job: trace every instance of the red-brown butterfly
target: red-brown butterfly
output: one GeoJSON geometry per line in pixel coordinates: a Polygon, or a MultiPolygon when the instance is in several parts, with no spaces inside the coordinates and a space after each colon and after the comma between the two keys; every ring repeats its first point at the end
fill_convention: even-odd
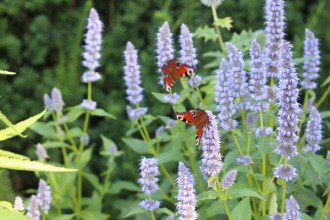
{"type": "Polygon", "coordinates": [[[209,118],[206,112],[202,110],[198,109],[193,109],[195,110],[192,110],[180,113],[176,113],[175,115],[176,119],[183,121],[186,123],[195,125],[195,126],[197,130],[196,135],[196,139],[195,144],[198,145],[199,145],[201,139],[204,132],[206,131],[208,122],[209,122],[209,118]]]}
{"type": "Polygon", "coordinates": [[[162,66],[162,70],[164,77],[164,83],[165,89],[168,93],[172,88],[173,86],[175,81],[180,78],[186,76],[190,76],[194,74],[194,68],[193,68],[186,64],[181,63],[181,61],[174,59],[168,61],[162,66]]]}

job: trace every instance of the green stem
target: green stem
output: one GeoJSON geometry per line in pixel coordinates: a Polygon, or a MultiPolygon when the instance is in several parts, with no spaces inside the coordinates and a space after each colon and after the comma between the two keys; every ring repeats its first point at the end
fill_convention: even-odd
{"type": "Polygon", "coordinates": [[[329,210],[330,204],[330,193],[328,193],[328,195],[326,203],[324,208],[322,212],[321,219],[320,217],[321,220],[325,219],[325,217],[327,214],[329,210]]]}
{"type": "Polygon", "coordinates": [[[329,85],[326,90],[322,95],[319,101],[317,102],[315,106],[316,106],[317,109],[324,101],[325,100],[327,99],[330,92],[330,85],[329,85]]]}
{"type": "Polygon", "coordinates": [[[227,203],[227,199],[226,195],[223,195],[223,191],[219,180],[218,176],[216,176],[217,190],[219,198],[223,201],[226,212],[227,215],[229,220],[232,220],[232,218],[230,210],[227,203]]]}
{"type": "Polygon", "coordinates": [[[226,48],[221,35],[220,29],[217,24],[216,26],[216,20],[217,22],[218,18],[216,10],[216,6],[213,5],[211,6],[212,12],[214,23],[214,25],[215,31],[217,35],[220,47],[224,55],[226,55],[226,48]]]}
{"type": "Polygon", "coordinates": [[[302,187],[304,179],[305,179],[308,169],[310,165],[310,163],[308,160],[307,163],[305,165],[302,176],[301,177],[296,185],[296,186],[292,193],[293,195],[296,194],[300,187],[302,187]]]}
{"type": "Polygon", "coordinates": [[[243,151],[241,149],[240,145],[234,132],[232,130],[231,132],[232,136],[238,150],[241,156],[243,156],[243,151]]]}
{"type": "Polygon", "coordinates": [[[286,193],[286,182],[284,181],[282,185],[282,200],[281,209],[281,213],[284,214],[285,212],[285,207],[286,193]]]}

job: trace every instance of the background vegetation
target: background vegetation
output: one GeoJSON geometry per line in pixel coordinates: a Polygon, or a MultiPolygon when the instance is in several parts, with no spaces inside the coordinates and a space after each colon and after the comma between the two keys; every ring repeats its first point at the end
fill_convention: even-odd
{"type": "MultiPolygon", "coordinates": [[[[71,104],[79,104],[83,98],[86,91],[81,84],[80,78],[83,71],[81,64],[82,42],[88,13],[91,5],[97,10],[104,25],[102,57],[100,72],[103,78],[101,82],[94,84],[93,98],[99,106],[117,117],[117,121],[94,117],[91,122],[90,136],[96,140],[96,149],[100,148],[101,141],[99,135],[104,134],[112,139],[122,151],[126,148],[122,140],[130,126],[126,111],[125,87],[123,81],[123,53],[127,41],[131,41],[138,48],[145,94],[144,106],[148,106],[150,114],[159,113],[172,117],[173,113],[165,104],[154,105],[155,98],[149,93],[153,91],[161,91],[161,87],[155,84],[159,75],[156,71],[155,46],[155,38],[157,30],[165,20],[169,22],[173,33],[177,36],[181,23],[185,23],[193,33],[200,26],[211,25],[212,21],[210,9],[204,6],[198,0],[187,0],[177,1],[173,0],[159,1],[142,0],[134,1],[97,0],[93,1],[61,0],[2,0],[0,4],[0,69],[13,71],[19,74],[13,77],[2,77],[0,81],[1,95],[0,104],[1,110],[14,122],[39,112],[44,106],[42,99],[44,93],[49,93],[52,87],[61,89],[64,100],[69,100],[71,104]]],[[[299,57],[302,53],[305,28],[311,29],[320,40],[322,61],[321,66],[321,77],[318,81],[319,85],[327,79],[330,66],[330,28],[326,28],[330,25],[330,3],[326,0],[315,1],[303,0],[286,1],[286,38],[293,43],[295,56],[299,57]]],[[[264,28],[264,1],[256,0],[225,0],[219,11],[219,17],[231,16],[234,21],[234,28],[223,32],[225,41],[230,40],[233,34],[248,30],[256,31],[264,28]]],[[[25,190],[36,186],[38,180],[30,181],[34,173],[18,172],[10,172],[10,178],[1,178],[1,185],[10,185],[4,183],[12,181],[12,189],[4,189],[0,194],[1,198],[11,197],[25,192],[25,190]]],[[[114,171],[115,178],[135,182],[138,177],[137,171],[139,156],[132,154],[126,154],[117,160],[119,169],[114,171]]],[[[28,139],[15,139],[5,142],[2,148],[24,154],[36,159],[34,148],[35,144],[42,141],[41,137],[31,132],[28,139]]],[[[194,38],[200,61],[197,73],[203,76],[212,75],[214,68],[205,68],[205,64],[211,62],[212,58],[202,55],[215,48],[218,49],[218,43],[194,38]]],[[[119,203],[113,204],[108,201],[110,209],[106,211],[115,219],[120,215],[120,202],[130,197],[128,190],[113,195],[119,203]]],[[[98,160],[99,154],[94,154],[89,169],[97,173],[108,165],[98,160]]],[[[324,122],[324,137],[329,137],[330,122],[324,122]]],[[[318,87],[316,93],[319,98],[325,90],[326,87],[318,87]]],[[[329,109],[330,102],[325,101],[319,111],[329,109]]],[[[320,154],[326,154],[324,149],[320,154]]]]}

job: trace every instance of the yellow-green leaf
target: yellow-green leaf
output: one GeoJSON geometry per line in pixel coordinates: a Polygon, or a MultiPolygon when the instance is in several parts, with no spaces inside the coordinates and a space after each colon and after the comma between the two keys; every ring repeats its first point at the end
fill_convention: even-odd
{"type": "Polygon", "coordinates": [[[218,18],[214,23],[215,26],[220,26],[221,28],[225,28],[229,30],[233,27],[232,22],[233,24],[233,21],[231,17],[226,17],[224,18],[218,18]]]}
{"type": "Polygon", "coordinates": [[[28,157],[18,154],[13,153],[9,151],[1,150],[0,151],[0,156],[14,158],[25,160],[30,160],[28,157]]]}
{"type": "Polygon", "coordinates": [[[22,213],[17,211],[11,210],[5,209],[7,208],[0,207],[0,219],[13,220],[30,220],[30,218],[26,216],[22,213]]]}
{"type": "Polygon", "coordinates": [[[46,111],[46,108],[45,110],[38,114],[27,119],[16,124],[12,126],[10,126],[4,129],[0,130],[0,141],[5,140],[20,134],[44,115],[46,111]]]}
{"type": "Polygon", "coordinates": [[[198,38],[204,38],[204,42],[208,41],[209,40],[215,41],[217,38],[217,36],[213,28],[207,27],[209,26],[203,26],[205,27],[200,27],[196,30],[195,35],[198,38]]]}
{"type": "Polygon", "coordinates": [[[2,70],[0,70],[0,74],[5,75],[14,75],[17,73],[8,71],[2,70]]]}
{"type": "Polygon", "coordinates": [[[25,160],[20,159],[16,158],[12,158],[1,156],[0,157],[0,168],[28,171],[39,171],[58,172],[71,172],[78,171],[75,169],[70,169],[62,167],[59,167],[48,164],[35,161],[25,160]]]}

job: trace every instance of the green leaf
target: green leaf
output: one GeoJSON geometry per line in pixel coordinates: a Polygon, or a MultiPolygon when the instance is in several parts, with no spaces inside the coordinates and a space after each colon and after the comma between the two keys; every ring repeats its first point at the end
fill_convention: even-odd
{"type": "Polygon", "coordinates": [[[52,126],[48,123],[41,122],[37,122],[30,126],[29,128],[38,134],[48,139],[54,139],[55,137],[55,132],[56,134],[54,127],[52,126]]]}
{"type": "Polygon", "coordinates": [[[294,58],[293,61],[294,65],[298,65],[302,63],[307,60],[305,57],[301,57],[297,58],[294,58]]]}
{"type": "Polygon", "coordinates": [[[91,173],[84,172],[83,175],[83,177],[87,179],[93,186],[95,190],[96,189],[99,192],[101,192],[101,189],[102,187],[97,176],[91,173]]]}
{"type": "Polygon", "coordinates": [[[194,36],[196,36],[198,38],[204,38],[204,42],[207,42],[209,40],[215,41],[217,38],[217,36],[214,30],[214,28],[211,28],[207,26],[203,26],[205,27],[200,27],[195,31],[194,36]]]}
{"type": "Polygon", "coordinates": [[[216,199],[218,195],[217,194],[214,190],[209,190],[204,192],[203,192],[199,194],[198,193],[197,199],[198,197],[198,201],[208,200],[212,200],[216,199]]]}
{"type": "Polygon", "coordinates": [[[159,213],[165,214],[169,216],[171,215],[175,215],[175,213],[170,210],[166,208],[161,208],[159,209],[154,212],[159,213]]]}
{"type": "Polygon", "coordinates": [[[8,71],[2,70],[0,70],[0,74],[5,75],[14,75],[17,73],[8,71]]]}
{"type": "Polygon", "coordinates": [[[126,218],[133,215],[144,213],[146,212],[146,210],[141,208],[136,208],[132,210],[125,216],[123,217],[126,218]]]}
{"type": "Polygon", "coordinates": [[[74,219],[75,215],[76,214],[63,214],[60,216],[52,217],[52,220],[70,220],[74,219]]]}
{"type": "Polygon", "coordinates": [[[307,157],[309,160],[312,166],[317,173],[322,175],[328,172],[329,172],[329,165],[328,165],[326,160],[321,156],[317,155],[313,153],[307,153],[307,157]]]}
{"type": "Polygon", "coordinates": [[[38,114],[25,120],[13,125],[13,127],[8,127],[4,129],[0,130],[0,141],[10,138],[22,133],[24,131],[39,119],[45,114],[46,110],[45,108],[45,110],[38,114]]]}
{"type": "Polygon", "coordinates": [[[11,220],[30,220],[30,218],[29,218],[22,213],[17,211],[12,210],[12,211],[9,210],[5,208],[1,207],[0,208],[0,219],[11,220]]]}
{"type": "Polygon", "coordinates": [[[328,84],[330,83],[330,75],[329,75],[326,80],[322,83],[321,87],[323,87],[328,84]]]}
{"type": "Polygon", "coordinates": [[[25,160],[30,160],[28,157],[18,154],[10,152],[11,151],[0,150],[0,156],[12,158],[15,158],[25,160]]]}
{"type": "Polygon", "coordinates": [[[92,148],[87,148],[87,149],[82,152],[84,153],[82,153],[80,158],[81,162],[81,166],[84,167],[86,166],[91,159],[92,155],[92,148]]]}
{"type": "Polygon", "coordinates": [[[67,121],[68,123],[76,121],[78,118],[86,112],[86,110],[79,106],[74,106],[76,107],[69,108],[69,110],[67,114],[67,121]]]}
{"type": "Polygon", "coordinates": [[[139,192],[140,191],[140,187],[133,183],[128,181],[117,181],[113,183],[112,183],[110,187],[110,193],[113,194],[119,194],[122,190],[126,190],[135,192],[139,192]]]}
{"type": "Polygon", "coordinates": [[[139,154],[143,154],[150,153],[150,150],[148,145],[143,141],[139,139],[131,138],[123,138],[123,141],[134,151],[139,154]]]}
{"type": "Polygon", "coordinates": [[[262,200],[264,200],[264,197],[254,189],[248,186],[239,184],[235,184],[234,186],[229,189],[228,193],[228,197],[231,198],[237,198],[250,197],[254,197],[258,198],[262,200]]]}
{"type": "Polygon", "coordinates": [[[239,220],[250,220],[251,218],[252,213],[250,204],[250,200],[247,196],[247,198],[245,198],[237,204],[231,212],[232,216],[232,219],[239,220]]]}
{"type": "Polygon", "coordinates": [[[223,18],[220,19],[219,17],[214,23],[214,25],[219,26],[222,28],[225,28],[229,30],[233,27],[232,25],[233,21],[231,17],[227,17],[223,18]]]}
{"type": "Polygon", "coordinates": [[[91,115],[94,116],[104,117],[114,119],[116,119],[116,117],[111,114],[107,112],[102,109],[97,108],[97,109],[91,111],[91,115]]]}
{"type": "Polygon", "coordinates": [[[304,213],[300,213],[299,211],[300,220],[313,220],[318,218],[313,218],[304,213]]]}
{"type": "Polygon", "coordinates": [[[158,154],[156,158],[157,158],[158,162],[159,165],[172,161],[180,161],[178,160],[182,159],[182,155],[180,153],[180,149],[179,147],[177,148],[172,148],[171,150],[162,152],[163,153],[158,154]]]}
{"type": "Polygon", "coordinates": [[[320,112],[320,115],[322,119],[324,119],[330,117],[330,111],[322,111],[324,112],[320,112]]]}
{"type": "Polygon", "coordinates": [[[230,39],[230,43],[234,44],[237,48],[243,52],[247,51],[249,49],[251,40],[252,40],[253,36],[253,32],[251,30],[245,31],[247,30],[244,30],[239,34],[234,33],[231,40],[230,39]]]}
{"type": "Polygon", "coordinates": [[[7,117],[0,111],[0,120],[9,128],[13,130],[14,133],[15,131],[15,136],[18,135],[22,137],[27,137],[25,136],[19,132],[7,117]]]}
{"type": "Polygon", "coordinates": [[[277,195],[276,193],[272,193],[272,194],[269,201],[269,214],[271,215],[275,215],[277,212],[278,208],[277,199],[277,195]]]}
{"type": "Polygon", "coordinates": [[[43,142],[43,146],[46,148],[58,148],[63,147],[67,148],[71,146],[67,144],[68,143],[57,141],[49,141],[44,143],[43,142]]]}
{"type": "Polygon", "coordinates": [[[78,171],[75,169],[71,169],[60,167],[55,166],[48,164],[35,161],[25,160],[16,158],[12,158],[1,156],[0,157],[0,168],[28,171],[39,171],[58,172],[71,172],[78,171]]]}
{"type": "Polygon", "coordinates": [[[10,210],[13,210],[13,207],[11,203],[7,201],[0,201],[0,207],[10,210]]]}

